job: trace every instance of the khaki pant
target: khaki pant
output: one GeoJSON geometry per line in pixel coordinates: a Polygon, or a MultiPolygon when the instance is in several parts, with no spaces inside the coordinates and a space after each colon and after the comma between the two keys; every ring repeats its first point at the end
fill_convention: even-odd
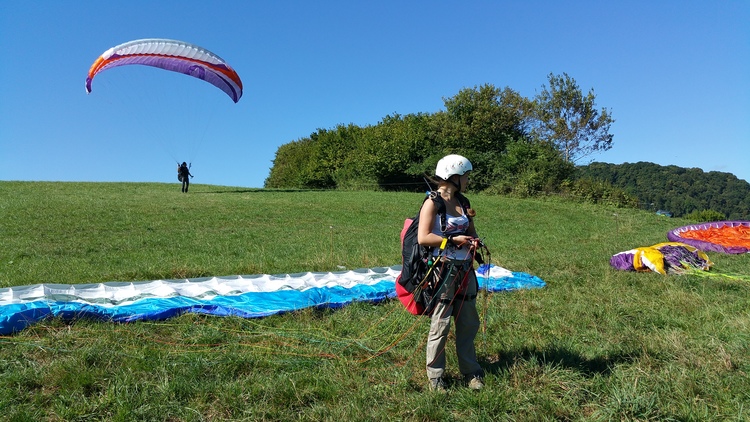
{"type": "Polygon", "coordinates": [[[428,379],[443,377],[446,363],[445,350],[447,339],[449,334],[452,316],[455,322],[456,351],[460,371],[464,376],[481,374],[482,370],[477,360],[474,341],[480,326],[479,316],[476,307],[477,284],[476,274],[470,264],[463,261],[446,261],[441,271],[437,273],[436,278],[443,282],[432,316],[426,349],[426,367],[428,379]],[[462,283],[464,287],[457,295],[457,290],[462,283]]]}

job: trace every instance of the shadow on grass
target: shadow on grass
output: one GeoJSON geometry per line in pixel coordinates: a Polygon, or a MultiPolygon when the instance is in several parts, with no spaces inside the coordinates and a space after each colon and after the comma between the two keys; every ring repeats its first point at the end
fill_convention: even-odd
{"type": "Polygon", "coordinates": [[[492,362],[485,360],[480,363],[487,373],[497,374],[503,372],[509,372],[513,366],[523,362],[529,362],[536,363],[539,367],[549,366],[577,371],[586,377],[592,377],[596,375],[609,375],[614,367],[619,364],[633,362],[641,355],[642,351],[634,351],[626,353],[610,354],[598,357],[588,358],[568,349],[559,347],[550,347],[543,349],[532,349],[526,348],[499,352],[501,358],[492,362]]]}
{"type": "Polygon", "coordinates": [[[189,192],[192,194],[230,194],[253,193],[287,193],[306,192],[319,191],[321,190],[303,189],[276,189],[254,188],[238,188],[236,189],[213,190],[209,191],[201,191],[189,192]]]}

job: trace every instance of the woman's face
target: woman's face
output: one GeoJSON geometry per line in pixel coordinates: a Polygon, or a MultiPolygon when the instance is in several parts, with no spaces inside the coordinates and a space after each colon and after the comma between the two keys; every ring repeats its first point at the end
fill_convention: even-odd
{"type": "Polygon", "coordinates": [[[469,173],[471,172],[467,172],[460,176],[460,180],[461,192],[465,192],[468,186],[469,182],[469,173]]]}

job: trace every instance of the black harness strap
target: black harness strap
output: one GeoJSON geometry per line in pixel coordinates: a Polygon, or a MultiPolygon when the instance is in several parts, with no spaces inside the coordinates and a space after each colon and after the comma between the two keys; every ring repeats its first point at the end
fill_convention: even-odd
{"type": "Polygon", "coordinates": [[[455,301],[471,301],[476,299],[477,295],[472,295],[456,294],[454,298],[452,299],[441,299],[440,302],[445,304],[449,304],[455,301]]]}

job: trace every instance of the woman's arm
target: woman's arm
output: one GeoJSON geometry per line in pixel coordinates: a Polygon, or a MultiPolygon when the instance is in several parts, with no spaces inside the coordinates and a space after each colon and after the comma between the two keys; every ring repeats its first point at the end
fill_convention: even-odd
{"type": "Polygon", "coordinates": [[[432,233],[432,230],[437,212],[437,208],[433,200],[426,200],[420,210],[418,232],[418,243],[423,246],[430,247],[438,247],[442,244],[443,238],[439,235],[432,233]]]}
{"type": "MultiPolygon", "coordinates": [[[[429,200],[424,203],[421,209],[420,213],[418,231],[418,243],[423,246],[430,247],[440,247],[443,241],[443,237],[432,232],[432,228],[437,214],[437,207],[433,201],[429,200]]],[[[473,222],[472,220],[466,235],[455,235],[451,236],[451,242],[456,246],[461,246],[471,241],[476,235],[473,222]]]]}

